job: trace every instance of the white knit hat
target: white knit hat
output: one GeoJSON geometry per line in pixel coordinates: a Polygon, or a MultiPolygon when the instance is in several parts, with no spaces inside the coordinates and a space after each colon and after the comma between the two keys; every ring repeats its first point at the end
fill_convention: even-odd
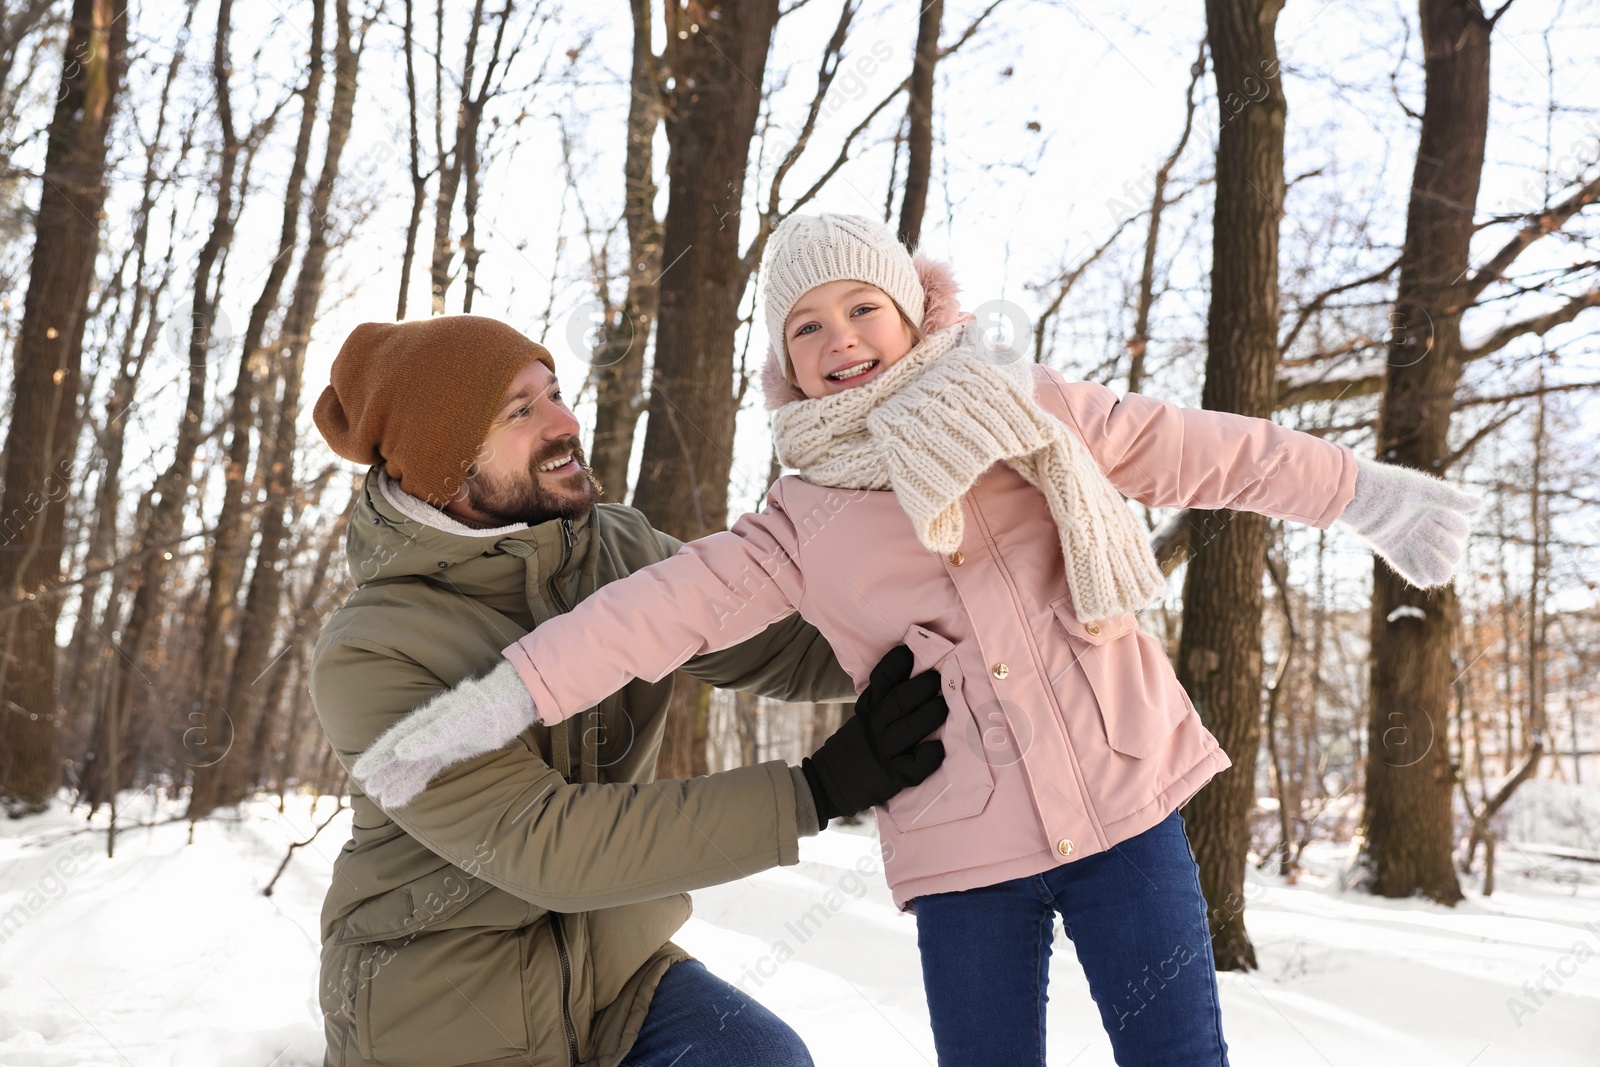
{"type": "Polygon", "coordinates": [[[925,295],[911,256],[888,225],[863,216],[825,213],[817,216],[791,214],[773,231],[765,250],[760,273],[765,317],[771,344],[788,365],[784,326],[791,310],[805,293],[820,285],[839,280],[863,281],[885,291],[915,327],[923,322],[925,295]]]}

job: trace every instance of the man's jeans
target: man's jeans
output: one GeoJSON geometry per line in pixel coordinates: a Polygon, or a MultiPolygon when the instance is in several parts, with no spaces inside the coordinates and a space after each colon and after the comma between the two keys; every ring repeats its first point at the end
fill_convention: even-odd
{"type": "Polygon", "coordinates": [[[940,1066],[1045,1064],[1046,990],[1056,911],[1062,915],[1120,1065],[1227,1065],[1214,966],[1198,872],[1177,811],[1157,826],[1105,852],[1035,875],[973,890],[917,897],[915,907],[926,993],[940,1066]]]}
{"type": "Polygon", "coordinates": [[[812,1067],[813,1062],[802,1040],[787,1024],[733,986],[712,975],[699,961],[691,960],[669,966],[653,998],[640,1034],[620,1067],[812,1067]]]}

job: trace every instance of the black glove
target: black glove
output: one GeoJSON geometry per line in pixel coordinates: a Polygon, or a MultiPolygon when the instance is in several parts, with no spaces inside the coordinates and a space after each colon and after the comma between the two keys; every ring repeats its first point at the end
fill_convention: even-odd
{"type": "Polygon", "coordinates": [[[906,787],[922,783],[940,766],[945,754],[940,740],[923,740],[946,720],[948,707],[940,689],[940,675],[933,669],[912,677],[913,653],[903,644],[888,652],[870,674],[869,685],[856,702],[853,714],[800,766],[813,795],[819,826],[825,826],[831,818],[851,815],[885,802],[906,787]]]}

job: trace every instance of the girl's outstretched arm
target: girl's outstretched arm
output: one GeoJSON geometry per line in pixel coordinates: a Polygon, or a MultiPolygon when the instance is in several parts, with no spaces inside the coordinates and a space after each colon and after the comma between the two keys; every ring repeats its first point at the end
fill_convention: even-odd
{"type": "Polygon", "coordinates": [[[1035,368],[1038,401],[1084,440],[1102,470],[1120,493],[1151,506],[1247,510],[1322,528],[1341,520],[1377,552],[1403,579],[1420,588],[1449,582],[1470,531],[1468,515],[1480,501],[1425,473],[1357,457],[1350,449],[1263,419],[1179,405],[1134,393],[1121,397],[1099,384],[1068,380],[1051,368],[1035,368]]]}
{"type": "Polygon", "coordinates": [[[1139,394],[1119,396],[1101,384],[1068,380],[1052,368],[1035,369],[1037,400],[1082,439],[1119,493],[1152,507],[1247,510],[1326,529],[1340,514],[1353,497],[1357,473],[1356,456],[1349,449],[1263,419],[1180,405],[1139,394]]]}
{"type": "Polygon", "coordinates": [[[764,511],[743,516],[729,529],[686,544],[674,556],[603,586],[569,612],[546,621],[503,651],[532,697],[541,723],[552,725],[594,705],[635,678],[657,681],[693,657],[736,645],[797,610],[804,580],[794,560],[796,530],[774,493],[764,511]]]}
{"type": "Polygon", "coordinates": [[[387,729],[366,749],[350,769],[367,793],[386,805],[404,805],[445,767],[505,746],[536,720],[550,726],[593,706],[637,677],[657,681],[693,657],[736,645],[797,610],[803,582],[793,557],[797,536],[774,491],[766,511],[741,517],[732,529],[684,545],[677,554],[603,586],[569,612],[548,620],[502,651],[507,660],[486,674],[441,692],[387,729]]]}

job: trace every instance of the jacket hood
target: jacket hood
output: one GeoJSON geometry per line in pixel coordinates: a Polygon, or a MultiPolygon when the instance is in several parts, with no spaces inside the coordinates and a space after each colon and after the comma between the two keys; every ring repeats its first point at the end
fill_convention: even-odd
{"type": "Polygon", "coordinates": [[[404,493],[380,464],[370,467],[350,521],[346,542],[347,564],[357,587],[376,580],[410,576],[434,577],[462,563],[492,555],[533,556],[556,563],[582,554],[582,545],[592,522],[593,511],[572,522],[576,550],[566,552],[561,520],[552,520],[532,526],[522,523],[490,529],[479,529],[467,526],[417,498],[404,493]]]}
{"type": "MultiPolygon", "coordinates": [[[[924,292],[924,314],[921,328],[924,335],[930,335],[957,322],[961,316],[959,305],[959,287],[948,264],[917,255],[912,259],[924,292]]],[[[793,401],[806,399],[805,394],[785,378],[783,359],[769,343],[768,355],[762,371],[761,382],[767,411],[774,411],[793,401]]]]}

